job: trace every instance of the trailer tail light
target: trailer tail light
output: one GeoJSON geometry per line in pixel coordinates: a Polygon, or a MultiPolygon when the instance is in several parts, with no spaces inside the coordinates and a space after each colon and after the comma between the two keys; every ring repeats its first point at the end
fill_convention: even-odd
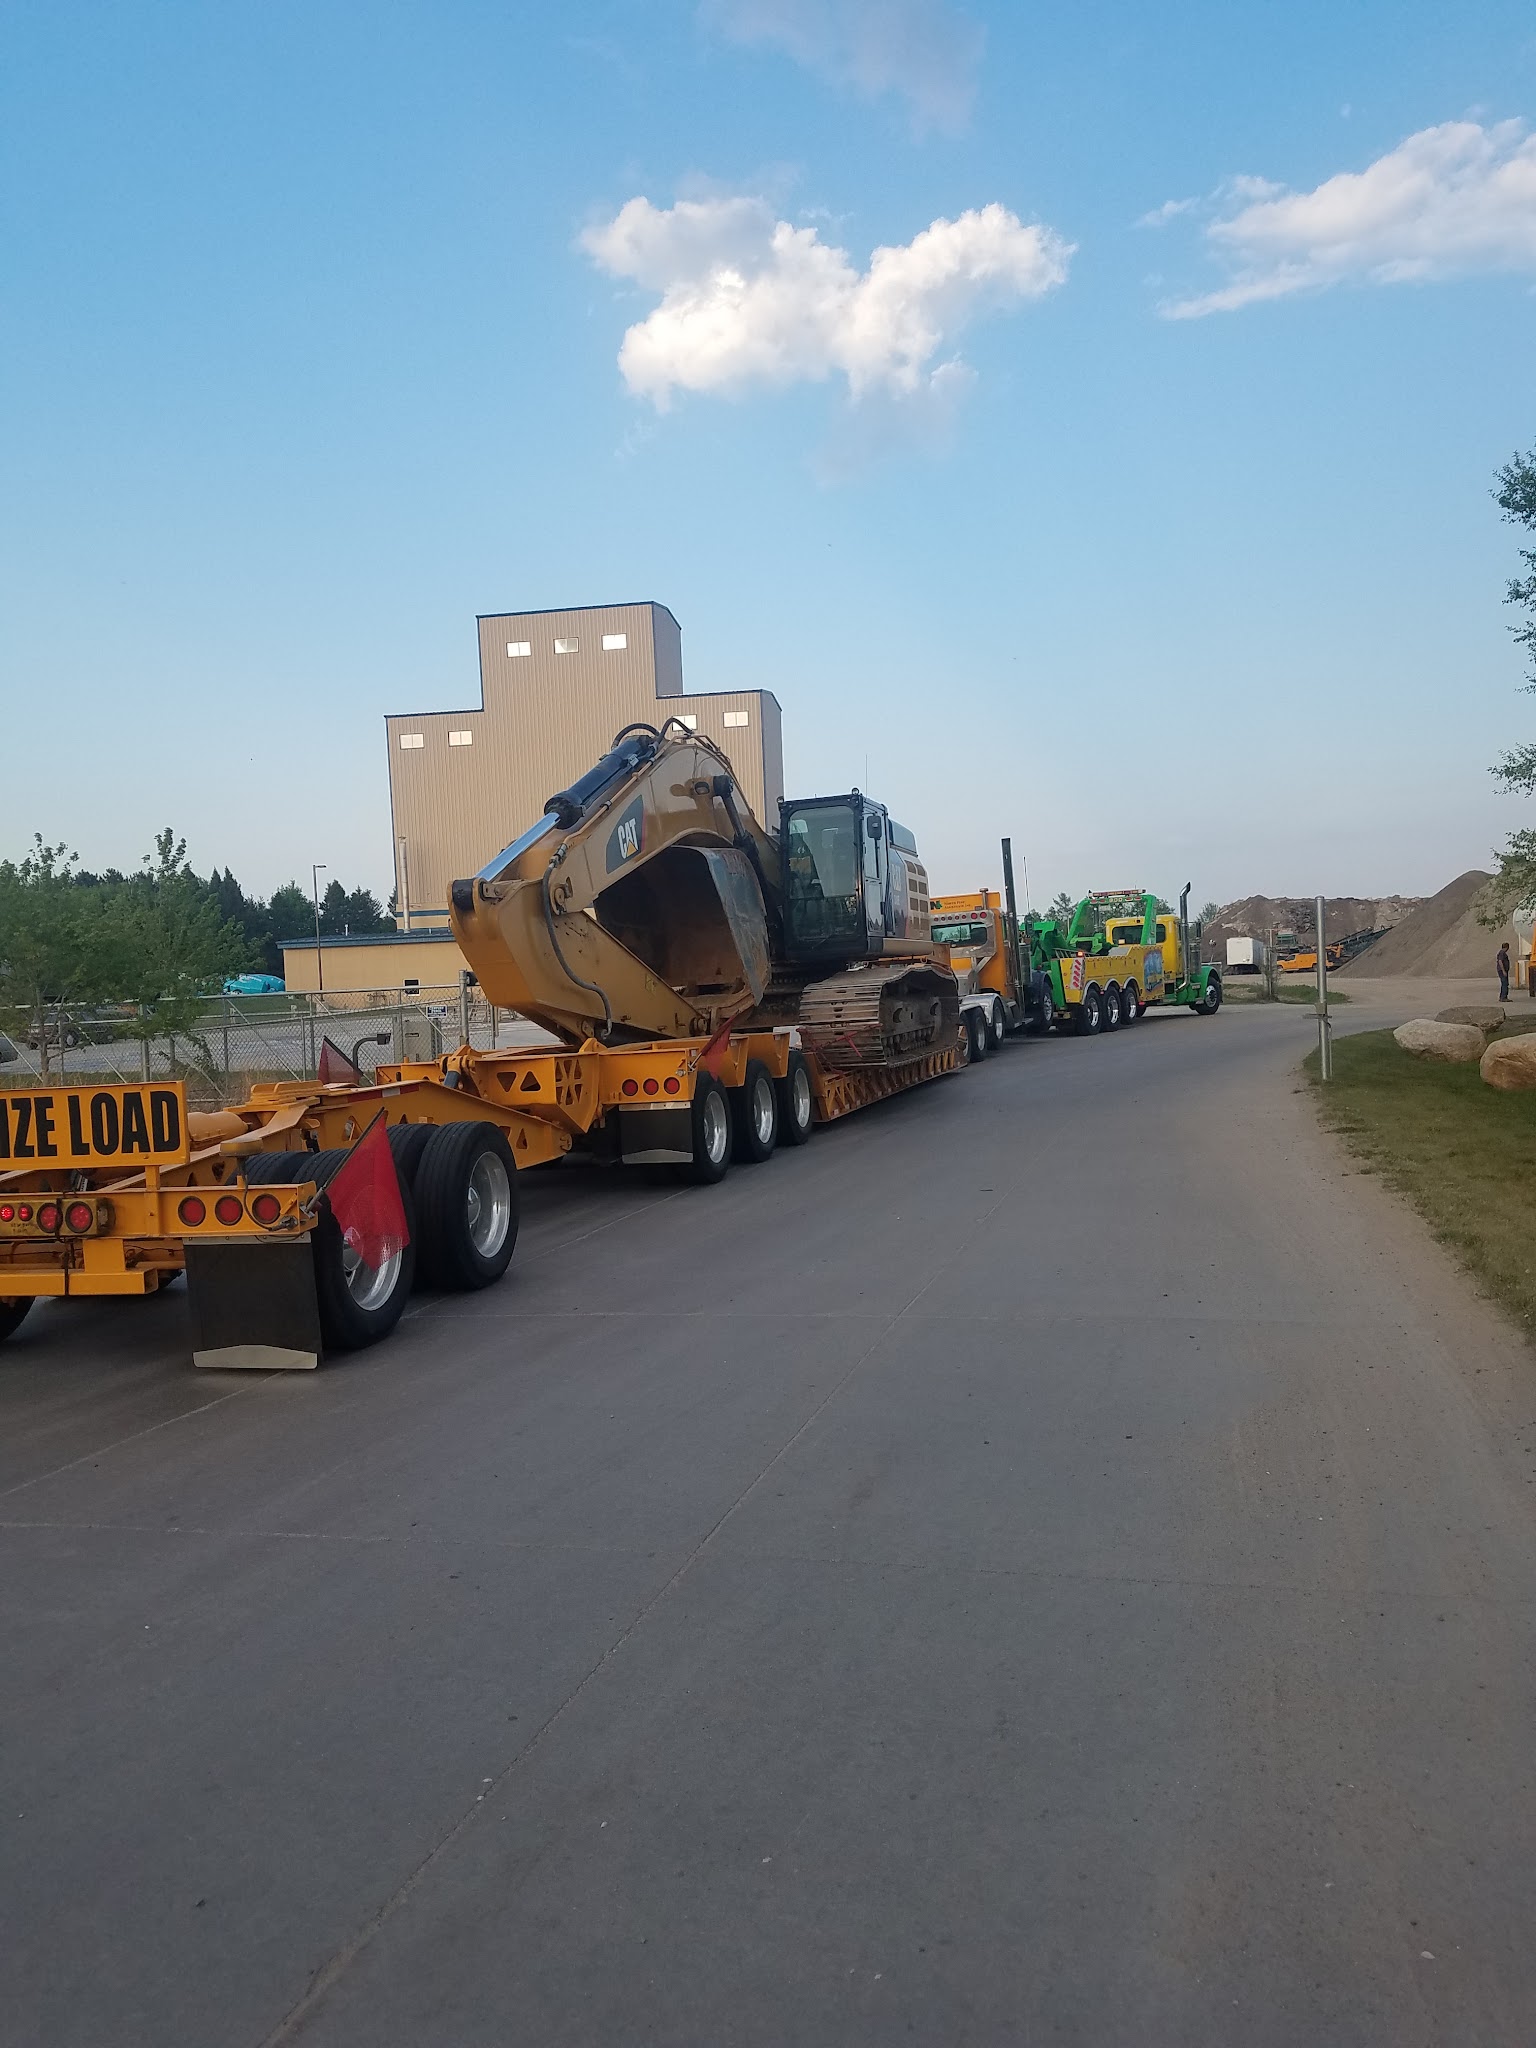
{"type": "Polygon", "coordinates": [[[24,1222],[30,1222],[33,1218],[33,1210],[30,1204],[23,1203],[18,1206],[16,1213],[17,1220],[24,1222]]]}
{"type": "Polygon", "coordinates": [[[90,1231],[95,1221],[95,1213],[90,1203],[78,1201],[68,1205],[65,1214],[65,1220],[68,1228],[73,1232],[82,1234],[90,1231]]]}
{"type": "Polygon", "coordinates": [[[62,1213],[59,1204],[50,1202],[40,1206],[37,1212],[37,1221],[40,1229],[48,1233],[56,1233],[60,1228],[62,1221],[62,1213]]]}
{"type": "Polygon", "coordinates": [[[680,1091],[681,1083],[678,1077],[674,1075],[668,1075],[663,1082],[664,1091],[670,1095],[677,1095],[680,1091]]]}
{"type": "Polygon", "coordinates": [[[216,1219],[220,1224],[231,1226],[239,1224],[244,1219],[244,1209],[239,1197],[227,1193],[216,1201],[214,1211],[216,1219]]]}
{"type": "Polygon", "coordinates": [[[188,1196],[181,1201],[177,1211],[178,1219],[185,1227],[194,1228],[202,1224],[206,1217],[206,1206],[198,1196],[188,1196]]]}
{"type": "Polygon", "coordinates": [[[263,1192],[256,1195],[251,1202],[251,1213],[256,1221],[264,1225],[274,1224],[281,1218],[282,1206],[278,1197],[270,1192],[263,1192]]]}
{"type": "Polygon", "coordinates": [[[7,1203],[0,1205],[0,1222],[7,1223],[16,1220],[16,1211],[14,1205],[7,1203]]]}
{"type": "Polygon", "coordinates": [[[643,1083],[643,1090],[648,1095],[654,1095],[659,1092],[659,1085],[655,1077],[647,1077],[643,1083]]]}
{"type": "Polygon", "coordinates": [[[638,1094],[639,1086],[634,1078],[626,1078],[621,1085],[621,1093],[627,1097],[632,1097],[638,1094]]]}

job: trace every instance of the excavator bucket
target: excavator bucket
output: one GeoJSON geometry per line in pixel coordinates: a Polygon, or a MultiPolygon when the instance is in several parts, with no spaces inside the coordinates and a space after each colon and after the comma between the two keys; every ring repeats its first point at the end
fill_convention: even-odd
{"type": "Polygon", "coordinates": [[[749,858],[738,849],[677,843],[604,890],[593,905],[597,922],[671,987],[704,997],[746,985],[753,1003],[760,1002],[768,986],[771,965],[766,917],[761,890],[749,858]]]}

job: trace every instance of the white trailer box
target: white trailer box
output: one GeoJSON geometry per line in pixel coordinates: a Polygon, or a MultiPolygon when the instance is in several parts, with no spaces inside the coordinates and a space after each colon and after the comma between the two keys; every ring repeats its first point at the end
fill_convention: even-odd
{"type": "Polygon", "coordinates": [[[1228,937],[1226,944],[1226,964],[1228,972],[1249,973],[1261,973],[1265,965],[1266,951],[1263,941],[1253,937],[1228,937]]]}

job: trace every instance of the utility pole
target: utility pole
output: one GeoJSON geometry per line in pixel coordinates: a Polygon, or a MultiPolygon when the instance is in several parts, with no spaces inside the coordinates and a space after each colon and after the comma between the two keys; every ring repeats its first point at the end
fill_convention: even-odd
{"type": "Polygon", "coordinates": [[[1333,1070],[1331,1039],[1331,1018],[1328,1010],[1325,911],[1325,897],[1318,895],[1315,905],[1317,997],[1316,1010],[1319,1034],[1320,1078],[1324,1081],[1332,1080],[1333,1070]]]}
{"type": "Polygon", "coordinates": [[[323,952],[321,938],[320,906],[318,891],[318,873],[326,870],[327,864],[317,863],[312,865],[312,895],[314,911],[314,924],[316,943],[318,992],[323,996],[323,952]]]}

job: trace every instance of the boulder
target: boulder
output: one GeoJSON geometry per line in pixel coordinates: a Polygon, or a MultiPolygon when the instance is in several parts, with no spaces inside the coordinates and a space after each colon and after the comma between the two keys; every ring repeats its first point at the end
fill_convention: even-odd
{"type": "Polygon", "coordinates": [[[1490,1033],[1498,1029],[1506,1020],[1506,1013],[1503,1007],[1496,1004],[1453,1007],[1437,1013],[1434,1021],[1445,1023],[1456,1023],[1474,1025],[1486,1033],[1490,1033]]]}
{"type": "Polygon", "coordinates": [[[1420,1058],[1453,1063],[1469,1063],[1479,1061],[1483,1054],[1486,1041],[1484,1033],[1474,1025],[1423,1018],[1409,1021],[1393,1032],[1396,1042],[1406,1051],[1420,1058]]]}
{"type": "Polygon", "coordinates": [[[1484,1082],[1497,1089],[1511,1092],[1536,1089],[1536,1034],[1522,1034],[1490,1043],[1480,1059],[1480,1075],[1484,1082]]]}

